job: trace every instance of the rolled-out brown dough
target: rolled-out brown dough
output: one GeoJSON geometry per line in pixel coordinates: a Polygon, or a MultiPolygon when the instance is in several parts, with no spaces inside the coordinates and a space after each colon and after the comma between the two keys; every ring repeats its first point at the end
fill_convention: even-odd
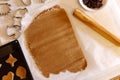
{"type": "Polygon", "coordinates": [[[73,31],[72,26],[66,13],[64,9],[63,9],[58,6],[55,6],[51,8],[45,11],[44,11],[37,16],[26,30],[25,33],[25,37],[28,48],[32,56],[35,61],[36,64],[40,71],[42,71],[43,75],[47,77],[49,77],[49,75],[50,73],[57,74],[60,72],[66,71],[67,70],[71,72],[77,72],[85,69],[86,65],[87,67],[86,61],[81,50],[80,46],[79,46],[73,31]]]}

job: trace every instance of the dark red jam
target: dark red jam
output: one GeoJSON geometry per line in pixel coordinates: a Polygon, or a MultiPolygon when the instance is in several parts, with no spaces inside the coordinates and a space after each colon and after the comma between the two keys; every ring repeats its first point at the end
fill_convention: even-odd
{"type": "Polygon", "coordinates": [[[100,8],[103,4],[103,0],[83,0],[83,2],[87,7],[92,8],[100,8]]]}

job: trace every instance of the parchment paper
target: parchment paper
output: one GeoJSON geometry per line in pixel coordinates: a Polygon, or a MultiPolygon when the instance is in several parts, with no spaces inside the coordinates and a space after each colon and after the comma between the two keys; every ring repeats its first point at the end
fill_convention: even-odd
{"type": "MultiPolygon", "coordinates": [[[[111,43],[107,40],[91,29],[83,23],[77,19],[72,15],[75,8],[81,8],[77,0],[57,0],[59,1],[53,0],[48,0],[46,3],[42,4],[32,4],[29,8],[28,6],[29,13],[27,13],[25,18],[24,18],[22,22],[23,28],[23,33],[24,33],[24,31],[34,18],[38,14],[43,11],[43,10],[53,6],[53,5],[58,4],[66,10],[67,12],[73,27],[75,33],[78,41],[86,58],[88,65],[86,69],[84,71],[76,73],[71,73],[67,71],[59,74],[60,75],[57,75],[51,74],[50,78],[46,78],[39,73],[41,72],[37,69],[36,65],[32,65],[35,63],[27,50],[25,46],[24,35],[24,34],[22,34],[22,35],[19,39],[20,42],[24,53],[31,70],[32,73],[35,80],[108,80],[113,77],[118,76],[116,75],[120,74],[120,48],[117,46],[111,43]]],[[[120,6],[118,6],[120,3],[118,0],[108,0],[108,2],[104,8],[95,12],[89,12],[84,10],[86,13],[102,25],[108,30],[113,33],[120,38],[120,22],[119,24],[120,18],[120,6]]]]}

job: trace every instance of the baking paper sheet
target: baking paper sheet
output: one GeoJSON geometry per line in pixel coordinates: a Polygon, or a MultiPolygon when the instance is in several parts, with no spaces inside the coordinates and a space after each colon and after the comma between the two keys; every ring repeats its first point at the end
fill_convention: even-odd
{"type": "MultiPolygon", "coordinates": [[[[112,72],[111,67],[112,69],[116,68],[115,66],[119,65],[120,60],[119,53],[118,55],[119,49],[120,48],[116,46],[105,39],[95,32],[90,29],[84,24],[75,18],[73,17],[72,13],[75,8],[80,8],[79,4],[78,3],[77,1],[70,0],[68,4],[67,1],[60,0],[58,4],[62,7],[66,9],[67,12],[73,26],[73,28],[75,32],[77,38],[83,51],[87,61],[88,65],[88,67],[84,71],[76,73],[71,73],[67,71],[62,73],[62,72],[58,75],[56,75],[52,74],[50,78],[45,78],[41,75],[40,77],[38,74],[39,73],[37,69],[32,70],[33,72],[33,73],[37,71],[36,75],[35,73],[34,75],[36,80],[40,79],[43,80],[90,80],[88,79],[95,80],[108,80],[116,75],[117,75],[117,73],[106,75],[108,74],[107,72],[111,72],[112,72]],[[78,4],[77,6],[74,5],[78,4]],[[117,48],[118,52],[116,51],[117,48]]],[[[111,8],[108,8],[112,5],[111,4],[115,7],[117,7],[116,10],[117,11],[119,9],[118,6],[114,6],[117,4],[112,2],[110,4],[110,2],[106,4],[108,5],[103,9],[103,11],[103,13],[101,9],[100,12],[94,12],[93,14],[88,12],[85,12],[89,15],[95,19],[100,23],[103,23],[103,24],[101,25],[106,25],[108,26],[104,27],[112,32],[114,32],[114,34],[119,35],[119,27],[114,28],[116,27],[113,26],[117,25],[119,25],[115,23],[115,19],[117,22],[117,20],[115,17],[113,21],[113,18],[111,17],[115,16],[115,12],[111,14],[112,16],[110,17],[106,15],[107,18],[108,20],[103,19],[104,15],[107,13],[111,12],[111,8]],[[108,23],[111,23],[111,26],[109,26],[110,24],[108,23]],[[97,17],[99,16],[103,16],[102,17],[97,17]],[[104,10],[105,8],[107,9],[105,10],[104,10]],[[105,11],[107,12],[104,12],[105,11]],[[100,14],[97,14],[98,13],[100,14]],[[106,22],[104,23],[103,22],[106,22]]],[[[30,19],[33,19],[35,15],[36,15],[43,10],[48,8],[48,7],[52,6],[57,3],[54,3],[52,2],[45,5],[46,6],[41,6],[41,10],[39,7],[39,11],[37,7],[33,10],[37,10],[37,12],[32,10],[30,11],[34,12],[34,16],[30,19]]],[[[22,23],[25,24],[27,23],[22,23]]],[[[33,14],[32,12],[31,14],[33,14]]],[[[27,54],[26,56],[28,56],[27,54]]]]}
{"type": "MultiPolygon", "coordinates": [[[[120,52],[120,48],[117,46],[116,46],[105,39],[97,33],[91,29],[83,23],[77,19],[72,15],[75,8],[81,8],[78,2],[78,0],[46,0],[46,2],[44,3],[34,3],[28,7],[27,8],[29,12],[26,15],[22,21],[22,26],[23,24],[22,30],[22,34],[20,38],[19,39],[23,51],[29,65],[34,78],[34,80],[108,80],[111,78],[120,74],[120,52]],[[36,65],[32,65],[35,64],[33,59],[32,58],[25,45],[24,35],[24,31],[35,17],[41,12],[45,9],[49,8],[55,5],[58,4],[65,9],[68,15],[73,26],[73,28],[79,43],[86,58],[88,65],[86,69],[86,70],[76,73],[71,73],[67,71],[66,72],[62,72],[58,75],[51,74],[50,78],[45,78],[45,77],[41,75],[40,71],[38,70],[36,65]]],[[[98,11],[94,12],[89,12],[85,11],[86,13],[94,19],[101,24],[105,26],[105,28],[119,37],[120,37],[120,25],[119,21],[120,21],[119,15],[120,11],[120,5],[119,7],[120,1],[116,0],[108,0],[108,2],[106,6],[102,9],[98,11]]]]}

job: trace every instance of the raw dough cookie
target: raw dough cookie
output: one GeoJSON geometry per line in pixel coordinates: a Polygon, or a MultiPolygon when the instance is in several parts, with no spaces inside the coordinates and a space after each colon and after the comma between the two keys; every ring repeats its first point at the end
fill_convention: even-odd
{"type": "Polygon", "coordinates": [[[16,71],[16,75],[19,77],[21,78],[19,79],[25,79],[26,77],[26,73],[27,75],[26,70],[24,67],[20,66],[19,66],[16,71]]]}
{"type": "Polygon", "coordinates": [[[10,54],[9,57],[5,62],[11,65],[11,67],[14,67],[14,63],[18,60],[15,58],[10,54]]]}
{"type": "Polygon", "coordinates": [[[2,77],[2,80],[14,80],[14,73],[13,72],[9,72],[8,74],[2,77]]]}

